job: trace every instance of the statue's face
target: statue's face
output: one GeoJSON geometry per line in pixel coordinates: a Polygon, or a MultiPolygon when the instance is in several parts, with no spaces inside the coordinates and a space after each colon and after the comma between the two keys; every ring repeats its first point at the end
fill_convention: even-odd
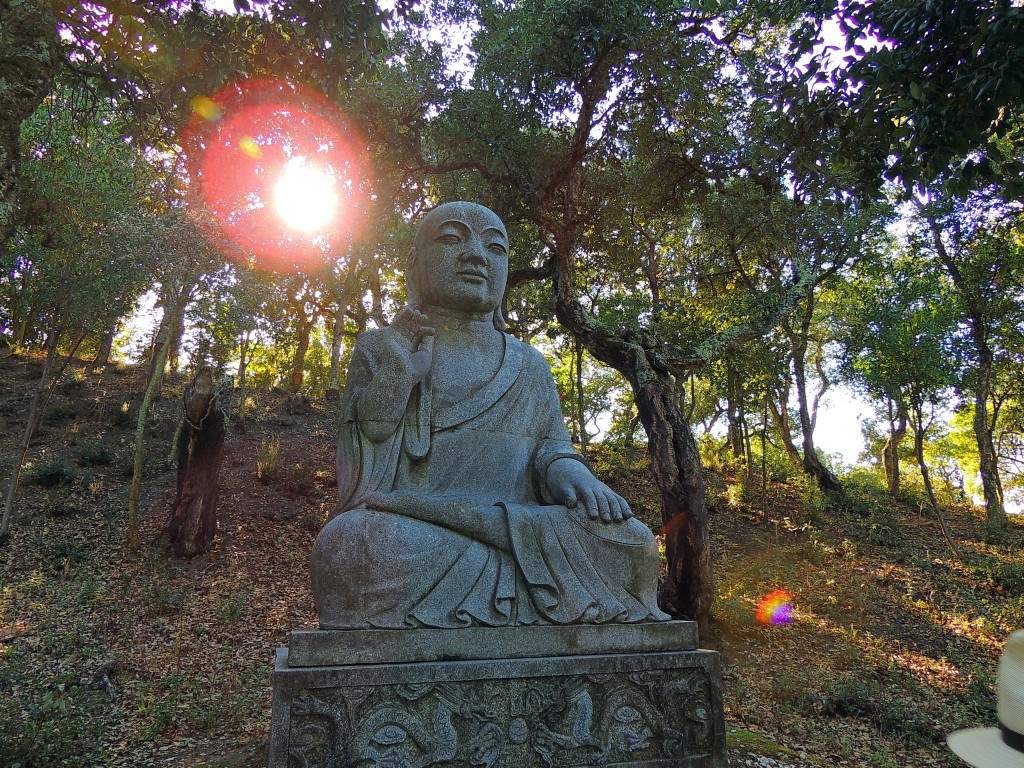
{"type": "Polygon", "coordinates": [[[442,205],[430,212],[421,224],[416,239],[413,266],[418,272],[418,281],[424,304],[463,311],[490,312],[499,307],[508,276],[508,238],[503,223],[491,210],[473,203],[459,202],[442,205]]]}

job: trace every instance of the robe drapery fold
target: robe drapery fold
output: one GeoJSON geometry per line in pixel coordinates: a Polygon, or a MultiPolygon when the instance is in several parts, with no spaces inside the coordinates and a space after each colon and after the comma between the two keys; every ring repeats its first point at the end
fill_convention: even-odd
{"type": "Polygon", "coordinates": [[[342,404],[338,455],[339,513],[321,531],[313,552],[314,595],[322,627],[440,627],[627,622],[668,619],[655,605],[659,555],[651,532],[637,520],[606,524],[589,520],[581,507],[570,511],[548,496],[545,479],[548,466],[559,457],[578,460],[562,419],[557,391],[546,361],[535,349],[507,335],[501,365],[494,377],[459,402],[442,404],[431,394],[429,380],[414,387],[405,410],[392,425],[374,425],[373,431],[357,419],[357,409],[367,386],[379,372],[389,329],[364,332],[357,343],[342,404]],[[467,499],[488,510],[496,526],[507,527],[510,552],[481,542],[448,528],[390,512],[368,509],[364,502],[369,495],[398,489],[437,499],[467,499]],[[389,432],[388,436],[375,442],[368,435],[389,432]]]}

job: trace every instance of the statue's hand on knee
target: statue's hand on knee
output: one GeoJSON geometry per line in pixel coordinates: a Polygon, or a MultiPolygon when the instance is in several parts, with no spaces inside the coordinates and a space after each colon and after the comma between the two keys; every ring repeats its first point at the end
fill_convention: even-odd
{"type": "Polygon", "coordinates": [[[582,462],[569,458],[560,458],[551,463],[547,471],[546,480],[547,488],[553,499],[574,510],[581,503],[589,518],[608,523],[619,523],[634,516],[628,504],[624,499],[595,477],[582,462]]]}

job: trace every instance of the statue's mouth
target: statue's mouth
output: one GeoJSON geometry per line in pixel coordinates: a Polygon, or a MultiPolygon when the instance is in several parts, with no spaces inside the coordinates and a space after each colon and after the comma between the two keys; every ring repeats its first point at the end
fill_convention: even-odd
{"type": "Polygon", "coordinates": [[[488,276],[484,272],[477,270],[460,270],[457,274],[464,279],[468,280],[471,282],[486,282],[488,276]]]}

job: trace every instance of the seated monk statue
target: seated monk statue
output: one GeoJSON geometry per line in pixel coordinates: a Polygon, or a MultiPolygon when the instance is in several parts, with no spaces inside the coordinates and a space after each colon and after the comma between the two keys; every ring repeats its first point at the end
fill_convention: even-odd
{"type": "Polygon", "coordinates": [[[574,449],[567,432],[549,365],[535,349],[505,333],[500,306],[508,274],[509,241],[503,223],[491,210],[473,203],[457,202],[437,206],[421,222],[407,264],[407,304],[388,328],[365,331],[356,342],[342,402],[337,463],[340,511],[320,531],[312,555],[313,591],[321,628],[385,628],[595,624],[668,620],[656,604],[659,552],[651,531],[633,517],[626,501],[597,479],[574,449]]]}

